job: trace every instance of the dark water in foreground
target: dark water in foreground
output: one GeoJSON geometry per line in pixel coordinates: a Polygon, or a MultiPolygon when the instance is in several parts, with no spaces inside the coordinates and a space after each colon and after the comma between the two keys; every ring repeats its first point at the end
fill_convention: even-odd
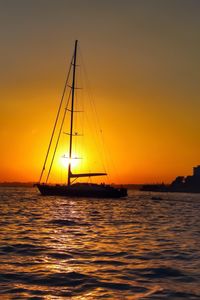
{"type": "Polygon", "coordinates": [[[0,188],[0,299],[106,299],[200,299],[200,195],[184,194],[162,194],[163,200],[151,200],[153,194],[149,193],[130,191],[128,199],[122,200],[107,200],[67,199],[56,197],[40,197],[35,189],[27,188],[0,188]]]}

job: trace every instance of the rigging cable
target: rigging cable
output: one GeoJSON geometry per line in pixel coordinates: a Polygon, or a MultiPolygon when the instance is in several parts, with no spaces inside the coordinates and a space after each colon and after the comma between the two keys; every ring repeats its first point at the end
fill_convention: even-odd
{"type": "Polygon", "coordinates": [[[68,106],[71,95],[71,89],[68,97],[68,99],[66,109],[65,109],[61,124],[58,136],[56,143],[56,145],[54,149],[54,151],[51,162],[48,173],[46,180],[46,184],[48,181],[49,177],[52,167],[54,160],[58,145],[60,138],[61,133],[63,126],[65,118],[67,111],[68,106]]]}
{"type": "Polygon", "coordinates": [[[62,105],[66,90],[68,81],[69,79],[70,74],[72,65],[72,60],[73,62],[74,55],[72,55],[72,57],[69,70],[67,76],[64,87],[60,103],[57,114],[55,122],[52,133],[49,144],[46,156],[44,162],[43,166],[39,180],[39,184],[41,182],[45,168],[46,168],[46,165],[49,154],[53,139],[55,133],[55,129],[56,129],[62,105]]]}
{"type": "MultiPolygon", "coordinates": [[[[90,82],[85,65],[81,49],[79,49],[80,56],[82,68],[83,70],[85,81],[86,86],[88,87],[88,92],[87,90],[89,102],[91,109],[94,113],[95,119],[92,127],[91,127],[95,132],[94,136],[98,137],[100,143],[103,151],[103,153],[101,152],[99,146],[98,148],[98,144],[97,139],[94,139],[94,142],[97,150],[101,159],[102,166],[105,172],[106,172],[105,159],[105,143],[103,138],[102,129],[99,117],[97,113],[96,107],[95,105],[94,96],[92,91],[90,82]]],[[[91,126],[88,119],[88,125],[91,126]]],[[[107,174],[107,178],[109,177],[107,174]]]]}

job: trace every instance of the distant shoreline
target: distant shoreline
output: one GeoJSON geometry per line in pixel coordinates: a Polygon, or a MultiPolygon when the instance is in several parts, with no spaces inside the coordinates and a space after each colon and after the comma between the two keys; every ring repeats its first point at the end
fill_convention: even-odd
{"type": "Polygon", "coordinates": [[[36,183],[32,182],[0,182],[0,187],[34,187],[32,186],[36,183]]]}
{"type": "MultiPolygon", "coordinates": [[[[35,183],[36,182],[0,182],[0,187],[33,187],[35,183]]],[[[122,186],[128,189],[137,190],[142,189],[140,188],[144,185],[142,184],[113,184],[114,186],[118,187],[122,186]]]]}

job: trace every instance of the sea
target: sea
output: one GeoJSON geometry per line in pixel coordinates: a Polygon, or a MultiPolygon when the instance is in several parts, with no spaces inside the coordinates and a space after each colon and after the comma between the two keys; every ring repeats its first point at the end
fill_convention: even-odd
{"type": "Polygon", "coordinates": [[[189,299],[193,300],[200,299],[200,194],[160,193],[143,192],[132,190],[128,190],[129,196],[124,199],[106,199],[68,198],[49,196],[41,196],[35,188],[9,187],[0,187],[0,299],[32,299],[36,300],[45,299],[66,299],[79,300],[110,299],[156,299],[160,300],[165,299],[189,299]]]}

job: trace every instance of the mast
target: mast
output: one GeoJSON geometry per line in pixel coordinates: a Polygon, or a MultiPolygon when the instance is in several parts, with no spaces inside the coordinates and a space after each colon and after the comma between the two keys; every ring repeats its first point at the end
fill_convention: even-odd
{"type": "Polygon", "coordinates": [[[71,115],[70,130],[70,134],[69,151],[69,157],[68,174],[68,185],[70,185],[71,169],[71,165],[72,151],[72,147],[73,129],[73,123],[74,107],[74,103],[75,87],[76,69],[76,64],[77,48],[78,40],[75,41],[74,55],[73,64],[72,62],[73,68],[72,86],[72,92],[71,109],[71,115]]]}

